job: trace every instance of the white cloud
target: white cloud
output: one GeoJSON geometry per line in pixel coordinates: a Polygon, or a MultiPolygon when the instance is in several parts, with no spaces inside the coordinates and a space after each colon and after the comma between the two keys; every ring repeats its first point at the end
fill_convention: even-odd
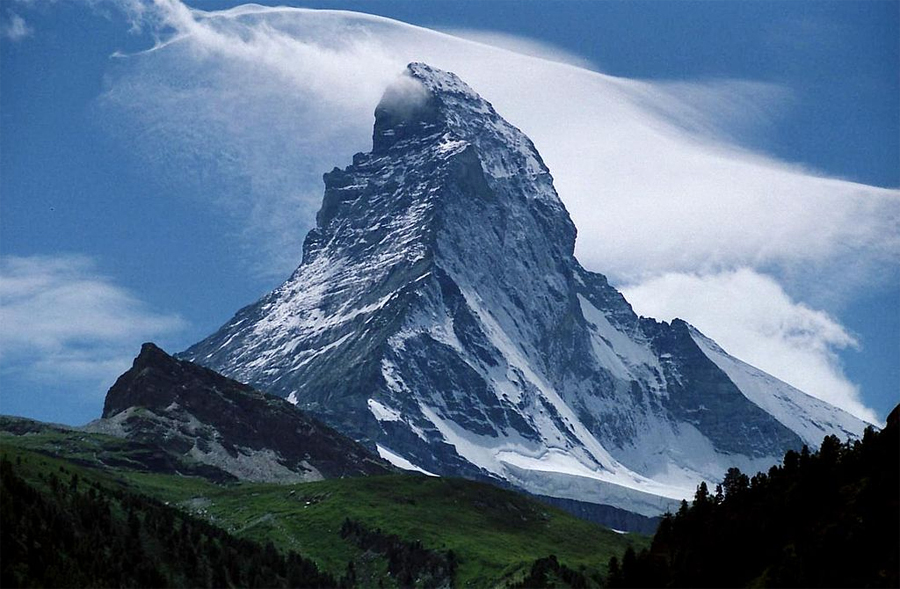
{"type": "Polygon", "coordinates": [[[0,25],[0,37],[4,37],[14,42],[19,41],[32,35],[34,31],[26,22],[22,17],[9,11],[8,16],[8,21],[0,25]]]}
{"type": "Polygon", "coordinates": [[[91,394],[102,395],[120,373],[127,369],[142,342],[179,331],[186,325],[179,317],[155,312],[133,295],[97,272],[95,264],[87,257],[75,255],[55,256],[3,257],[0,262],[0,374],[32,381],[52,382],[61,387],[73,388],[73,382],[96,386],[91,394]]]}
{"type": "Polygon", "coordinates": [[[524,37],[486,30],[472,29],[457,29],[449,28],[440,30],[452,36],[503,49],[518,54],[563,63],[590,70],[597,68],[590,60],[551,44],[524,37]]]}
{"type": "Polygon", "coordinates": [[[683,318],[719,343],[730,354],[758,367],[796,387],[846,410],[872,423],[879,423],[877,416],[860,401],[858,388],[844,376],[836,351],[859,345],[853,335],[827,314],[792,300],[775,280],[745,267],[738,270],[706,275],[669,273],[623,289],[623,293],[638,313],[664,320],[683,318]]]}
{"type": "MultiPolygon", "coordinates": [[[[99,106],[111,129],[163,178],[228,213],[252,263],[271,276],[286,276],[298,263],[303,236],[313,223],[322,195],[321,173],[348,164],[353,153],[370,149],[373,111],[384,89],[410,61],[423,61],[457,73],[532,138],[554,175],[557,188],[579,230],[577,253],[584,266],[607,274],[615,283],[654,284],[651,279],[679,274],[726,276],[740,267],[764,271],[799,300],[848,295],[896,271],[900,254],[900,192],[820,176],[742,148],[734,142],[771,126],[791,93],[776,86],[739,80],[689,83],[648,82],[612,77],[561,62],[565,56],[533,57],[491,45],[511,46],[508,39],[480,35],[480,43],[374,16],[346,12],[248,6],[217,12],[193,11],[176,0],[157,0],[140,18],[173,33],[148,52],[119,59],[99,106]]],[[[809,338],[776,336],[750,323],[731,322],[756,365],[824,397],[858,403],[856,391],[836,367],[833,354],[841,345],[839,323],[819,321],[809,338]],[[781,353],[762,353],[774,341],[781,353]]],[[[666,308],[689,319],[694,307],[673,291],[666,308]]],[[[734,300],[717,300],[722,311],[753,295],[733,290],[734,300]]],[[[738,356],[742,353],[718,330],[706,330],[738,356]]],[[[793,318],[804,316],[790,298],[776,309],[794,309],[793,318]]],[[[715,281],[702,280],[696,289],[715,288],[715,281]]],[[[540,54],[543,48],[531,44],[528,52],[540,54]]]]}

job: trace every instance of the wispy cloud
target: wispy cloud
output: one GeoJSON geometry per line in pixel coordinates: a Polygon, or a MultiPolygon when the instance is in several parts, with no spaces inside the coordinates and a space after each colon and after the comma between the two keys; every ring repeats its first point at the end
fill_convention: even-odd
{"type": "MultiPolygon", "coordinates": [[[[19,257],[5,255],[0,261],[0,377],[19,381],[49,383],[75,391],[89,388],[93,398],[101,398],[106,388],[127,368],[142,342],[177,332],[185,327],[185,322],[177,316],[154,311],[132,294],[98,272],[91,258],[75,255],[19,257]]],[[[11,402],[10,395],[28,394],[28,390],[13,390],[4,386],[5,405],[11,402]]]]}
{"type": "Polygon", "coordinates": [[[12,12],[7,12],[6,20],[0,26],[0,36],[14,42],[19,41],[32,35],[34,31],[20,15],[12,12]]]}
{"type": "MultiPolygon", "coordinates": [[[[558,55],[545,59],[510,51],[510,40],[481,35],[477,42],[377,17],[353,13],[250,6],[215,12],[192,11],[176,0],[158,0],[140,18],[151,13],[158,29],[170,32],[153,50],[118,60],[99,106],[114,131],[163,176],[231,213],[250,260],[271,275],[287,275],[299,261],[301,245],[321,200],[321,172],[348,163],[353,152],[369,149],[373,108],[388,85],[409,61],[424,61],[459,74],[532,138],[553,173],[558,190],[579,229],[577,253],[582,262],[619,283],[650,284],[669,275],[726,276],[744,267],[763,273],[795,299],[758,312],[776,315],[799,300],[820,299],[827,293],[820,285],[841,284],[848,294],[869,286],[900,260],[900,192],[825,177],[741,148],[735,141],[771,126],[791,93],[780,87],[741,80],[673,84],[616,78],[571,65],[558,55]]],[[[758,354],[752,362],[795,383],[824,368],[825,381],[804,387],[822,398],[858,401],[833,363],[833,350],[843,344],[827,338],[815,354],[801,339],[781,338],[781,350],[798,350],[793,368],[777,361],[779,355],[758,354]]],[[[658,290],[655,306],[689,318],[693,308],[673,291],[658,290]]],[[[761,348],[774,341],[747,315],[741,324],[726,324],[761,348]]],[[[711,299],[723,312],[754,295],[733,291],[734,300],[711,299]]],[[[716,340],[727,341],[727,328],[700,327],[716,340]]],[[[696,289],[713,288],[716,281],[697,281],[696,289]]]]}
{"type": "Polygon", "coordinates": [[[193,11],[169,0],[160,19],[176,31],[169,42],[120,63],[102,105],[121,116],[115,123],[157,164],[200,170],[196,182],[214,181],[224,189],[200,191],[252,220],[248,238],[261,245],[259,259],[274,260],[279,274],[289,272],[321,196],[321,172],[348,161],[353,151],[368,149],[373,108],[384,88],[409,61],[421,59],[458,72],[532,137],[553,172],[560,192],[581,231],[577,248],[586,264],[625,279],[639,274],[773,264],[786,267],[830,262],[849,252],[884,262],[900,251],[900,198],[898,192],[822,177],[744,150],[726,141],[737,128],[764,124],[785,93],[770,85],[749,82],[653,83],[616,78],[368,15],[279,8],[246,7],[213,13],[193,11]],[[275,214],[294,216],[287,235],[278,235],[268,223],[275,214]],[[266,255],[293,242],[290,259],[266,255]]]}
{"type": "Polygon", "coordinates": [[[582,56],[565,50],[553,45],[525,37],[493,31],[477,29],[463,29],[445,28],[439,30],[454,37],[465,39],[518,54],[571,65],[590,70],[596,69],[596,65],[582,56]]]}

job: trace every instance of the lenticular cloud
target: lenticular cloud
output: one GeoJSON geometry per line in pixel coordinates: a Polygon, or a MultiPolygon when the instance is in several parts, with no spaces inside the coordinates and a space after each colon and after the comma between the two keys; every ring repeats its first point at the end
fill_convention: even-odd
{"type": "MultiPolygon", "coordinates": [[[[151,50],[115,60],[109,87],[98,104],[116,134],[167,179],[231,215],[252,264],[270,275],[286,276],[299,262],[302,242],[321,200],[321,174],[370,147],[373,110],[383,91],[409,61],[421,61],[457,73],[532,139],[553,173],[559,193],[579,230],[577,254],[585,267],[606,273],[614,282],[636,285],[667,273],[717,273],[739,268],[765,268],[773,277],[791,278],[792,293],[807,293],[839,271],[846,288],[858,288],[888,264],[894,269],[900,248],[900,196],[898,192],[814,175],[743,149],[728,141],[732,130],[762,124],[785,92],[767,85],[741,82],[659,84],[611,77],[587,69],[369,15],[345,12],[247,6],[216,12],[193,11],[175,0],[161,0],[136,15],[169,35],[151,50]],[[852,274],[841,267],[852,259],[852,274]]],[[[812,362],[797,364],[797,373],[819,370],[820,360],[833,365],[832,350],[827,346],[812,362]]]]}

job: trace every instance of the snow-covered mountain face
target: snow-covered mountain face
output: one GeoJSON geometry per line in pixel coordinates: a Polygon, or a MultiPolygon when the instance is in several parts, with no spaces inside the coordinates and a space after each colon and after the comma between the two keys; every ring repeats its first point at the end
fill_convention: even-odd
{"type": "Polygon", "coordinates": [[[305,239],[303,263],[281,287],[241,311],[220,330],[181,355],[262,390],[286,397],[400,466],[434,474],[498,478],[535,493],[611,505],[654,516],[690,494],[701,479],[715,482],[730,465],[753,471],[776,463],[787,449],[818,444],[825,435],[859,436],[867,424],[735,359],[682,320],[665,323],[639,317],[604,276],[584,270],[573,256],[576,230],[533,143],[455,75],[414,62],[376,108],[372,152],[354,155],[352,166],[325,174],[325,195],[316,226],[305,239]]]}

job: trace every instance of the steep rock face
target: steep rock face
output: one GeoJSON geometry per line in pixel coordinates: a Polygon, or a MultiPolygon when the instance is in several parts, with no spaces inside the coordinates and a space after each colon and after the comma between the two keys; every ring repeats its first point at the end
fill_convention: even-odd
{"type": "Polygon", "coordinates": [[[684,322],[661,323],[638,316],[602,275],[584,270],[573,256],[576,231],[532,142],[452,73],[413,63],[376,108],[372,153],[355,155],[351,166],[325,174],[325,194],[316,227],[305,238],[303,263],[281,287],[241,311],[215,334],[187,350],[183,356],[294,402],[398,464],[434,473],[499,478],[535,493],[617,506],[652,516],[692,493],[699,479],[713,480],[735,463],[743,469],[766,468],[789,448],[817,444],[825,434],[859,435],[866,424],[732,358],[684,322]]]}
{"type": "Polygon", "coordinates": [[[118,378],[107,394],[102,419],[89,424],[88,430],[114,434],[161,447],[170,452],[219,469],[239,479],[262,481],[298,481],[372,474],[386,474],[391,470],[388,465],[351,440],[305,414],[283,399],[262,393],[201,366],[173,358],[149,342],[143,346],[131,369],[118,378]]]}

